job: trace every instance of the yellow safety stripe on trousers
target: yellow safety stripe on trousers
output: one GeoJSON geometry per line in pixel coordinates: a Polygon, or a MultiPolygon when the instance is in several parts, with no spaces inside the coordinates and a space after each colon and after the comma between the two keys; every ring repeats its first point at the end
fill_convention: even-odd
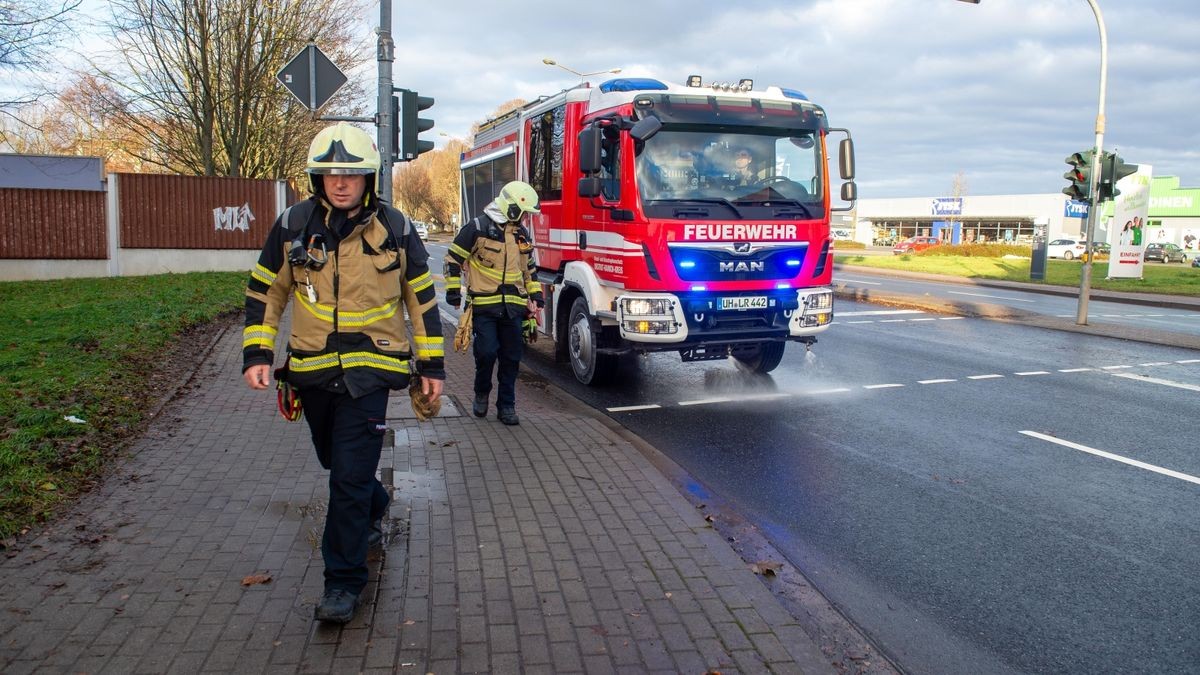
{"type": "Polygon", "coordinates": [[[430,272],[426,272],[408,282],[411,289],[414,293],[418,293],[423,290],[432,286],[434,282],[430,272]]]}
{"type": "Polygon", "coordinates": [[[243,348],[253,347],[255,346],[273,350],[277,332],[276,328],[264,324],[245,326],[243,333],[243,348]]]}
{"type": "Polygon", "coordinates": [[[414,344],[417,357],[422,360],[440,357],[444,357],[444,341],[442,337],[414,336],[414,344]]]}
{"type": "Polygon", "coordinates": [[[251,277],[269,286],[274,282],[278,275],[261,264],[256,264],[255,268],[251,272],[251,277]]]}
{"type": "Polygon", "coordinates": [[[466,259],[470,257],[470,252],[462,247],[456,244],[452,243],[449,248],[449,252],[456,255],[462,259],[466,259]]]}
{"type": "MultiPolygon", "coordinates": [[[[395,301],[382,306],[372,308],[360,312],[342,311],[338,312],[339,328],[355,328],[364,327],[377,321],[393,317],[399,308],[399,302],[395,301]]],[[[297,289],[295,296],[297,303],[305,308],[310,314],[323,321],[333,323],[334,305],[310,302],[306,296],[297,289]]]]}
{"type": "Polygon", "coordinates": [[[496,294],[494,295],[471,296],[470,302],[475,305],[493,305],[505,302],[523,307],[527,305],[527,299],[521,297],[515,294],[510,294],[504,295],[496,294]]]}
{"type": "Polygon", "coordinates": [[[478,272],[487,277],[495,281],[503,281],[506,275],[504,270],[497,270],[484,266],[473,259],[470,263],[471,270],[478,272]]]}
{"type": "Polygon", "coordinates": [[[368,352],[351,352],[342,354],[339,362],[339,355],[335,353],[306,358],[293,355],[289,367],[293,372],[313,372],[338,366],[340,361],[342,368],[365,367],[372,367],[399,373],[410,373],[411,369],[409,360],[368,352]]]}

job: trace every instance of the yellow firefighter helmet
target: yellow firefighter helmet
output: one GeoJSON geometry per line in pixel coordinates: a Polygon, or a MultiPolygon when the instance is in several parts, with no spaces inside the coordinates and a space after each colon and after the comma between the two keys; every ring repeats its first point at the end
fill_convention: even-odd
{"type": "Polygon", "coordinates": [[[504,186],[497,197],[496,202],[502,214],[510,221],[516,222],[526,213],[539,214],[538,201],[538,196],[535,190],[527,183],[520,181],[511,181],[504,186]]]}

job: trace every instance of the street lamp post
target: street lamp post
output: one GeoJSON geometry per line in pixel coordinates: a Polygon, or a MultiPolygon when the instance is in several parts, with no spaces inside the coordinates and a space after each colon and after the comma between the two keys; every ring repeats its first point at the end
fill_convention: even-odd
{"type": "Polygon", "coordinates": [[[604,74],[617,74],[621,72],[621,68],[617,68],[587,73],[582,73],[561,64],[550,58],[543,58],[542,61],[545,65],[558,67],[583,79],[590,76],[604,74]]]}
{"type": "MultiPolygon", "coordinates": [[[[1102,13],[1096,0],[1087,0],[1094,14],[1098,26],[1100,41],[1100,68],[1098,110],[1095,125],[1095,146],[1089,180],[1089,194],[1091,202],[1089,206],[1086,227],[1085,261],[1082,267],[1076,321],[1077,325],[1087,325],[1088,304],[1091,280],[1093,251],[1092,240],[1095,233],[1096,221],[1100,203],[1098,199],[1098,187],[1105,126],[1105,112],[1107,65],[1107,35],[1102,13]]],[[[980,0],[958,0],[963,3],[979,4],[980,0]]]]}

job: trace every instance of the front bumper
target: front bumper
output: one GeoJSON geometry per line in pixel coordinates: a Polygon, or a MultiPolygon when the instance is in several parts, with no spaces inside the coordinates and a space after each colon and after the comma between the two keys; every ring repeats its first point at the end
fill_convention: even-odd
{"type": "Polygon", "coordinates": [[[722,293],[715,292],[676,294],[666,293],[625,293],[615,299],[616,322],[622,339],[637,344],[639,349],[676,349],[680,347],[809,338],[827,329],[833,319],[833,292],[827,286],[814,288],[722,293]]]}

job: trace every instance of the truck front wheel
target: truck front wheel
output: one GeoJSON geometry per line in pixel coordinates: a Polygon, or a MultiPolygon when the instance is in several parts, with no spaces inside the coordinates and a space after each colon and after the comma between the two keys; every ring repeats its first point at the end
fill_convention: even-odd
{"type": "Polygon", "coordinates": [[[774,370],[781,362],[786,345],[784,341],[771,341],[757,344],[757,349],[751,350],[738,354],[735,358],[743,367],[754,372],[763,373],[768,373],[774,370]]]}
{"type": "Polygon", "coordinates": [[[599,336],[592,331],[587,302],[585,298],[579,297],[572,303],[567,334],[567,351],[573,372],[578,381],[586,385],[600,385],[611,381],[615,373],[617,364],[614,356],[599,353],[599,336]]]}

